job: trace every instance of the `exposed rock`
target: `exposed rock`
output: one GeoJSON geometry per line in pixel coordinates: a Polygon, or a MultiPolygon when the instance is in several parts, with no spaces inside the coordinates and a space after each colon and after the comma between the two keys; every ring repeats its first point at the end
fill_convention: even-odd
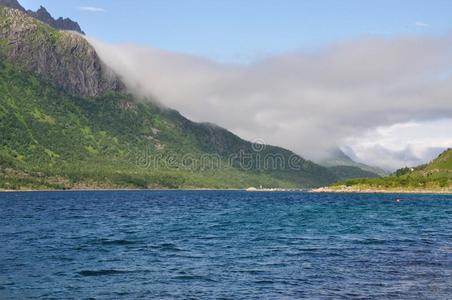
{"type": "Polygon", "coordinates": [[[72,32],[55,30],[19,10],[0,7],[0,41],[7,41],[2,51],[9,59],[22,65],[30,71],[37,73],[44,79],[55,84],[71,94],[85,96],[96,96],[108,90],[120,91],[124,89],[124,85],[101,61],[93,47],[79,34],[72,32]]]}
{"type": "Polygon", "coordinates": [[[0,0],[0,5],[1,5],[15,9],[22,10],[20,11],[25,11],[25,10],[20,4],[17,0],[0,0]]]}
{"type": "Polygon", "coordinates": [[[26,11],[20,4],[17,0],[0,0],[0,5],[19,10],[26,13],[31,16],[47,24],[56,29],[66,30],[80,32],[78,33],[84,34],[80,27],[78,23],[68,18],[62,18],[54,19],[46,9],[42,6],[35,12],[30,10],[26,11]]]}
{"type": "Polygon", "coordinates": [[[27,13],[31,16],[43,22],[52,26],[53,28],[52,24],[55,20],[54,19],[46,9],[42,6],[40,6],[40,8],[35,12],[28,10],[27,13]]]}
{"type": "Polygon", "coordinates": [[[81,29],[78,23],[68,18],[64,18],[64,19],[61,17],[57,19],[54,19],[46,9],[42,6],[35,12],[28,10],[27,12],[29,15],[47,24],[56,29],[74,31],[84,34],[84,33],[81,29]]]}

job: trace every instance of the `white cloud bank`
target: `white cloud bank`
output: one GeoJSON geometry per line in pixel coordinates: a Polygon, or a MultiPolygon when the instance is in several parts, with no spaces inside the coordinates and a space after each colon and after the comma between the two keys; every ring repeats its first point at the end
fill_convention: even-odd
{"type": "MultiPolygon", "coordinates": [[[[203,58],[130,44],[109,44],[90,39],[101,57],[114,71],[121,75],[130,89],[146,97],[152,97],[167,106],[178,110],[191,119],[216,123],[247,139],[262,138],[268,143],[283,146],[313,160],[322,159],[331,148],[338,146],[346,147],[359,159],[368,163],[392,168],[412,163],[414,159],[405,159],[393,151],[408,147],[407,140],[400,139],[401,147],[392,149],[395,144],[386,144],[383,140],[377,145],[360,142],[373,138],[368,135],[374,132],[375,141],[379,137],[377,129],[403,123],[410,124],[452,118],[452,36],[442,37],[408,37],[392,39],[372,37],[331,45],[313,53],[295,52],[268,58],[248,65],[222,64],[203,58]],[[390,155],[383,164],[380,155],[390,155]],[[392,151],[382,152],[387,147],[392,151]]],[[[430,140],[416,148],[430,148],[451,146],[452,129],[438,143],[430,140]]],[[[428,158],[421,155],[418,160],[428,158]]],[[[435,136],[434,132],[426,134],[435,136]]]]}

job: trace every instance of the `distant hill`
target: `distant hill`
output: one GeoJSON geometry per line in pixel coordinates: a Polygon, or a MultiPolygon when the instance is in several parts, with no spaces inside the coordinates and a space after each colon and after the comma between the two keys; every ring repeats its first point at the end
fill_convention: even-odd
{"type": "Polygon", "coordinates": [[[364,170],[362,168],[355,166],[341,165],[337,165],[339,166],[335,166],[327,167],[329,171],[336,175],[338,178],[342,178],[344,180],[348,179],[369,178],[377,178],[381,176],[377,174],[376,173],[364,170]]]}
{"type": "Polygon", "coordinates": [[[81,36],[71,32],[58,30],[42,22],[23,10],[0,6],[0,189],[134,188],[232,188],[261,187],[301,188],[327,185],[344,178],[328,169],[303,158],[283,148],[251,143],[218,126],[190,121],[174,110],[163,108],[146,99],[139,99],[129,93],[122,82],[99,58],[93,47],[81,36]]]}
{"type": "Polygon", "coordinates": [[[348,180],[334,184],[331,188],[338,190],[376,190],[399,191],[443,191],[452,192],[452,149],[447,149],[430,163],[413,168],[403,168],[398,170],[389,176],[373,179],[360,179],[348,180]]]}
{"type": "Polygon", "coordinates": [[[373,178],[388,175],[388,172],[380,168],[371,166],[361,163],[356,162],[353,160],[340,149],[337,148],[329,152],[329,157],[319,162],[320,165],[327,167],[334,173],[347,179],[362,178],[373,178]]]}

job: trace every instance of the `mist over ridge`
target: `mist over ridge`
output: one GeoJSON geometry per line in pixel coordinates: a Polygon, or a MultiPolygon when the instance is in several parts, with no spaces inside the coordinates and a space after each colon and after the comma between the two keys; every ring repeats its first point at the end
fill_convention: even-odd
{"type": "MultiPolygon", "coordinates": [[[[205,58],[131,44],[110,44],[88,37],[104,62],[120,75],[130,90],[139,95],[176,109],[193,120],[218,124],[249,140],[262,139],[267,143],[288,148],[310,159],[318,161],[329,155],[331,149],[344,146],[355,159],[378,165],[374,153],[364,158],[360,154],[379,150],[375,146],[355,154],[348,142],[370,134],[377,129],[404,123],[429,122],[441,119],[449,120],[452,115],[452,81],[450,70],[452,63],[452,37],[448,35],[439,37],[413,37],[384,38],[371,36],[327,46],[314,53],[298,51],[266,58],[246,65],[218,63],[205,58]]],[[[389,168],[405,162],[394,155],[384,166],[389,168]]],[[[404,145],[416,148],[413,153],[430,153],[424,145],[404,145]]],[[[434,146],[443,147],[452,142],[450,138],[434,146]]],[[[392,155],[390,148],[385,155],[392,155]]]]}

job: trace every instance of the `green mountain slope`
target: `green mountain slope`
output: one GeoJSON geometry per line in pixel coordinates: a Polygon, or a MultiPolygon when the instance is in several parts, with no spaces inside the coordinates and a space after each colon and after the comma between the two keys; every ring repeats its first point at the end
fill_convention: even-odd
{"type": "Polygon", "coordinates": [[[406,168],[400,169],[391,175],[386,177],[373,179],[361,179],[349,180],[335,184],[332,188],[334,189],[363,190],[402,190],[415,191],[420,190],[452,192],[452,149],[448,149],[441,154],[430,163],[413,168],[406,168]]]}
{"type": "Polygon", "coordinates": [[[230,132],[214,125],[191,122],[176,112],[136,98],[126,92],[121,81],[104,66],[91,46],[81,37],[73,33],[58,31],[17,10],[0,7],[0,189],[67,188],[240,188],[252,186],[296,188],[326,185],[342,178],[325,168],[304,159],[287,150],[267,145],[256,145],[241,139],[230,132]]]}
{"type": "Polygon", "coordinates": [[[233,187],[246,187],[252,185],[287,187],[302,187],[319,185],[334,181],[336,177],[323,168],[303,159],[284,149],[268,146],[260,152],[255,152],[251,143],[244,141],[225,130],[211,125],[192,123],[174,111],[161,109],[154,105],[138,101],[129,95],[112,92],[94,98],[74,97],[40,80],[35,76],[3,60],[0,64],[0,128],[1,136],[0,161],[3,177],[3,188],[30,187],[35,186],[35,178],[41,186],[65,188],[81,186],[104,187],[233,187]],[[276,154],[285,161],[294,160],[294,170],[282,165],[263,166],[270,154],[276,154]],[[251,156],[248,161],[240,158],[240,153],[251,156]],[[24,177],[18,181],[12,179],[24,177]]]}
{"type": "Polygon", "coordinates": [[[343,180],[349,179],[370,178],[376,178],[380,177],[379,175],[373,172],[364,170],[359,167],[355,166],[343,165],[337,165],[339,166],[334,166],[328,167],[329,171],[336,175],[336,177],[340,178],[343,180]]]}

